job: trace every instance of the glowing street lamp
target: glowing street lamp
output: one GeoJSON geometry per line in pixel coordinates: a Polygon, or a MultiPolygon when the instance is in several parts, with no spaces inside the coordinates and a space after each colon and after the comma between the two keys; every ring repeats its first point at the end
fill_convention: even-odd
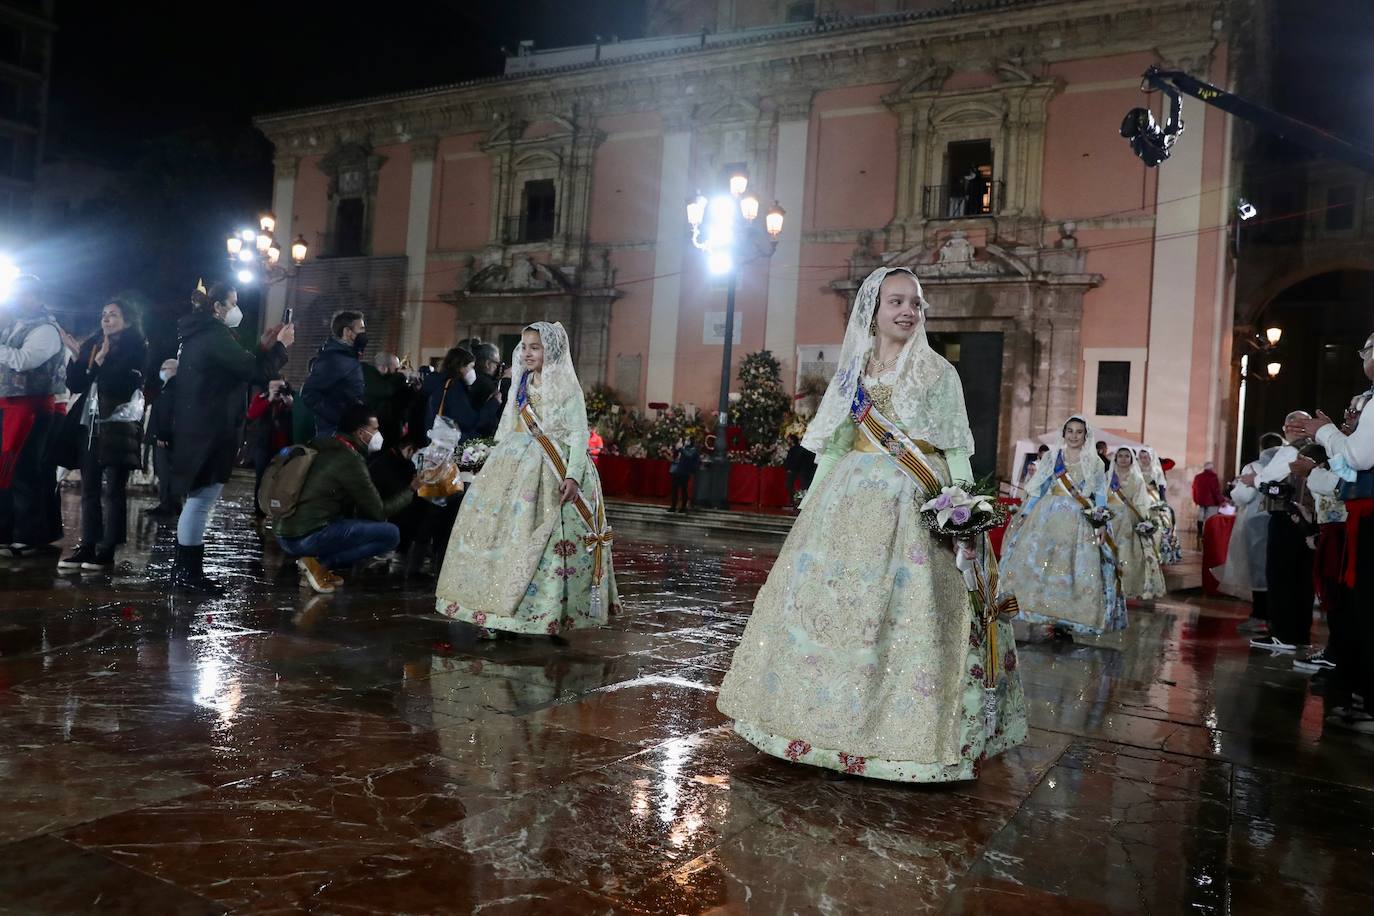
{"type": "Polygon", "coordinates": [[[1275,326],[1266,328],[1265,333],[1266,339],[1270,347],[1277,346],[1281,339],[1283,332],[1280,327],[1275,326]]]}
{"type": "Polygon", "coordinates": [[[1266,372],[1269,379],[1275,379],[1280,373],[1282,366],[1281,362],[1277,361],[1272,361],[1267,363],[1266,368],[1266,372]]]}
{"type": "Polygon", "coordinates": [[[761,200],[749,190],[748,176],[741,168],[724,175],[726,190],[708,197],[698,192],[687,200],[686,213],[693,245],[704,253],[708,273],[727,280],[727,290],[718,414],[718,429],[714,446],[714,457],[704,472],[698,498],[704,504],[728,509],[729,460],[728,455],[729,395],[731,375],[738,266],[758,258],[769,257],[776,251],[785,213],[776,200],[767,213],[762,232],[758,224],[761,200]]]}
{"type": "MultiPolygon", "coordinates": [[[[258,219],[259,229],[243,228],[236,230],[224,240],[234,275],[242,283],[252,282],[260,276],[268,283],[278,282],[292,275],[294,271],[282,262],[283,247],[276,241],[274,234],[278,224],[275,215],[265,211],[258,219]]],[[[292,265],[298,266],[304,262],[308,253],[308,246],[302,234],[289,245],[292,265]]]]}

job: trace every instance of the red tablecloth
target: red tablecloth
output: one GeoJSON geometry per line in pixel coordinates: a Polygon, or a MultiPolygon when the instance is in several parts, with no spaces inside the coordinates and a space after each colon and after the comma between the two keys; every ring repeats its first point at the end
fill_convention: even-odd
{"type": "Polygon", "coordinates": [[[1215,515],[1205,523],[1203,538],[1202,579],[1204,595],[1220,595],[1218,582],[1212,574],[1211,570],[1225,563],[1228,555],[1228,548],[1236,517],[1232,515],[1215,515]]]}
{"type": "MultiPolygon", "coordinates": [[[[996,556],[1000,559],[1002,554],[1002,543],[1005,536],[1007,525],[988,531],[989,542],[996,556]]],[[[998,497],[998,503],[1010,507],[1011,514],[1008,518],[1008,524],[1018,510],[1021,503],[1021,499],[998,497]]]]}
{"type": "Polygon", "coordinates": [[[631,459],[618,456],[602,455],[596,463],[605,496],[609,498],[625,497],[631,495],[630,485],[631,459]]]}

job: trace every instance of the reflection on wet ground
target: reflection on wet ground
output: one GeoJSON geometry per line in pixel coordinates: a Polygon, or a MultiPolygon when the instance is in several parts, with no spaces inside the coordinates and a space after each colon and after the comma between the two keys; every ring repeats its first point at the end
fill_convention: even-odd
{"type": "Polygon", "coordinates": [[[573,634],[565,647],[543,639],[479,643],[470,628],[433,616],[429,585],[361,575],[336,596],[314,597],[298,589],[294,569],[251,528],[243,488],[236,483],[208,552],[235,593],[219,600],[169,598],[146,569],[169,561],[171,531],[141,521],[115,575],[56,575],[53,562],[13,561],[0,569],[0,911],[9,912],[652,913],[1374,913],[1374,741],[1322,732],[1322,702],[1285,660],[1252,655],[1235,630],[1245,606],[1178,595],[1136,615],[1129,633],[1094,644],[1022,646],[1021,665],[1034,727],[1029,744],[984,767],[981,782],[928,788],[840,777],[762,756],[733,736],[713,701],[775,547],[664,542],[651,531],[622,531],[616,554],[626,613],[602,631],[573,634]]]}

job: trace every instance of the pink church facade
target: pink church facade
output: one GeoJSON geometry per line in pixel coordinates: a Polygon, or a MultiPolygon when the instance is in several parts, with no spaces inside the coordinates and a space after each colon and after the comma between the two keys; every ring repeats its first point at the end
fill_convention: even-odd
{"type": "Polygon", "coordinates": [[[582,383],[611,385],[627,403],[684,402],[712,410],[718,396],[725,292],[691,244],[684,203],[692,192],[717,188],[726,169],[744,168],[765,209],[776,199],[788,214],[775,254],[739,268],[735,357],[766,348],[781,360],[786,385],[831,371],[857,283],[880,263],[910,265],[926,286],[932,342],[960,367],[984,468],[1009,477],[1016,442],[1056,429],[1069,414],[1083,413],[1099,428],[1152,445],[1187,471],[1224,455],[1234,434],[1233,287],[1227,245],[1238,180],[1227,118],[1194,103],[1173,158],[1157,170],[1143,167],[1117,132],[1127,109],[1160,102],[1139,92],[1141,72],[1158,62],[1227,86],[1235,80],[1237,23],[1219,20],[1218,5],[1187,0],[1025,0],[954,13],[946,3],[868,1],[822,4],[837,16],[795,22],[814,3],[651,2],[648,38],[593,47],[521,51],[501,78],[260,118],[277,151],[274,208],[284,235],[303,234],[319,253],[268,305],[269,317],[289,302],[307,324],[348,303],[366,308],[373,337],[413,362],[432,362],[461,337],[478,336],[509,346],[526,322],[554,317],[568,326],[582,383]]]}

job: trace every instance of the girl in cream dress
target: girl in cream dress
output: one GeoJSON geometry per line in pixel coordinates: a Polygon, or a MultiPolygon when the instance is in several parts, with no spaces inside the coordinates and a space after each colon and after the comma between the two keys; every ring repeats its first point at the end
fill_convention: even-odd
{"type": "Polygon", "coordinates": [[[819,456],[817,473],[799,515],[762,590],[720,692],[718,706],[741,736],[768,754],[796,762],[888,780],[936,782],[976,778],[981,761],[1025,740],[1027,725],[1012,629],[1004,619],[993,623],[994,654],[956,562],[952,542],[932,533],[921,520],[920,506],[932,496],[899,467],[894,451],[880,447],[856,423],[855,404],[868,404],[894,424],[944,486],[971,479],[972,440],[957,371],[930,347],[925,333],[925,304],[917,278],[906,269],[878,268],[860,286],[838,367],[802,443],[819,456]],[[985,690],[985,664],[996,654],[996,691],[985,690]]]}
{"type": "Polygon", "coordinates": [[[1152,600],[1166,595],[1165,582],[1161,567],[1158,543],[1162,533],[1158,526],[1158,519],[1152,512],[1154,503],[1131,448],[1122,447],[1115,454],[1109,475],[1107,506],[1116,513],[1111,524],[1119,555],[1120,576],[1125,597],[1129,599],[1152,600]],[[1149,534],[1142,534],[1135,529],[1144,521],[1156,526],[1149,534]]]}

